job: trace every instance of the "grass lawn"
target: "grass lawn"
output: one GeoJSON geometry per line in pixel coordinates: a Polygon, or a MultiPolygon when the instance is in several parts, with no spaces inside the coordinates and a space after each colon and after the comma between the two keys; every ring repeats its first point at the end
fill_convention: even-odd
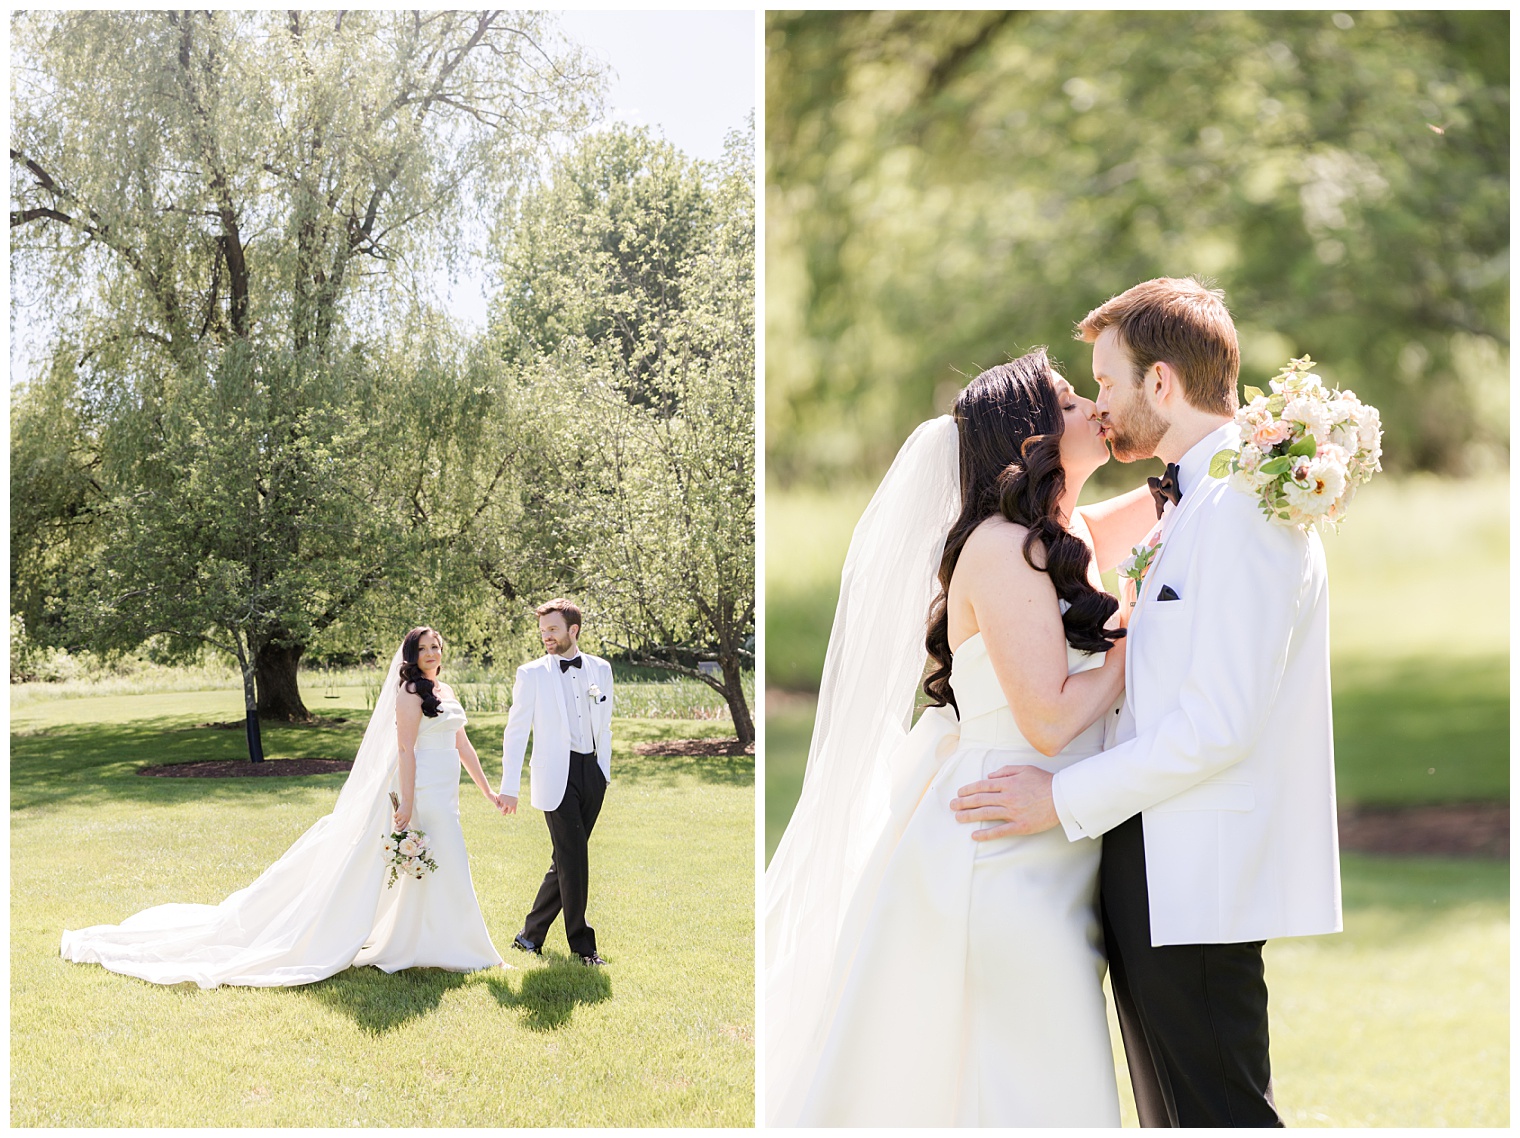
{"type": "MultiPolygon", "coordinates": [[[[1339,935],[1271,941],[1265,950],[1275,1101],[1289,1127],[1506,1127],[1509,1123],[1509,995],[1508,866],[1450,859],[1392,859],[1342,855],[1346,931],[1339,935]]],[[[1111,999],[1109,1013],[1124,1126],[1138,1127],[1111,999]]]]}
{"type": "MultiPolygon", "coordinates": [[[[1346,932],[1336,936],[1275,941],[1266,948],[1277,1105],[1290,1126],[1508,1126],[1508,866],[1456,859],[1400,859],[1342,854],[1346,932]]],[[[1384,478],[1363,489],[1342,532],[1325,537],[1330,576],[1337,783],[1340,801],[1374,804],[1509,800],[1508,489],[1503,477],[1463,482],[1384,478]],[[1441,518],[1439,541],[1416,535],[1412,519],[1441,518]]],[[[768,700],[766,718],[766,858],[773,854],[800,791],[815,710],[814,698],[850,532],[869,499],[869,489],[783,492],[767,491],[767,684],[786,696],[768,700]]]]}
{"type": "MultiPolygon", "coordinates": [[[[754,1116],[753,758],[672,759],[632,755],[635,741],[732,734],[730,722],[615,719],[614,778],[592,842],[591,918],[609,967],[592,971],[571,960],[558,923],[541,962],[509,948],[551,855],[547,830],[536,810],[502,819],[462,776],[461,812],[475,886],[493,939],[512,967],[464,975],[428,969],[387,975],[366,967],[293,989],[159,987],[58,957],[61,930],[115,921],[165,900],[214,903],[251,880],[332,805],[343,774],[287,779],[162,779],[133,774],[142,763],[243,756],[243,732],[193,726],[240,716],[237,691],[26,700],[12,709],[11,1122],[13,1126],[579,1126],[583,1125],[752,1126],[754,1116]]],[[[266,751],[273,756],[352,757],[367,717],[357,689],[340,689],[320,710],[353,719],[338,728],[265,728],[266,751]]],[[[504,714],[472,716],[471,735],[495,778],[504,714]]]]}

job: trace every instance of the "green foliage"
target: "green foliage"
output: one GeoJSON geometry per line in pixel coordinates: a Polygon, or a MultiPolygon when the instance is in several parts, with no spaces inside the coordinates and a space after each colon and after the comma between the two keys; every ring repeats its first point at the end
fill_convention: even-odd
{"type": "MultiPolygon", "coordinates": [[[[420,605],[406,581],[451,558],[471,566],[471,581],[516,569],[469,522],[515,516],[516,498],[492,495],[481,466],[444,490],[441,464],[467,446],[510,445],[523,435],[511,403],[490,400],[500,362],[438,347],[455,339],[411,292],[414,273],[450,261],[472,207],[498,207],[536,167],[543,145],[586,122],[602,86],[575,50],[555,42],[547,14],[430,12],[236,13],[220,12],[31,12],[14,16],[13,241],[16,304],[49,303],[49,366],[14,389],[12,489],[27,506],[12,516],[13,580],[29,634],[38,641],[119,651],[166,633],[185,651],[205,640],[237,656],[263,702],[283,685],[294,699],[295,664],[308,644],[342,618],[363,621],[373,589],[397,580],[388,614],[420,605]]],[[[461,573],[431,576],[442,596],[461,573]]]]}
{"type": "Polygon", "coordinates": [[[1072,324],[1103,300],[1151,276],[1205,274],[1226,291],[1242,337],[1243,379],[1269,375],[1286,355],[1312,351],[1325,377],[1382,409],[1388,469],[1461,470],[1501,459],[1508,445],[1508,12],[842,12],[767,13],[767,470],[783,481],[849,478],[882,468],[911,426],[944,406],[968,375],[1039,343],[1053,344],[1074,377],[1087,373],[1089,350],[1071,343],[1072,324]]]}
{"type": "MultiPolygon", "coordinates": [[[[12,866],[21,900],[11,913],[12,1121],[18,1125],[437,1126],[749,1126],[754,1120],[753,758],[669,760],[632,754],[634,743],[720,733],[711,725],[616,721],[613,783],[594,836],[591,915],[609,968],[593,972],[570,958],[557,925],[541,961],[508,947],[552,856],[547,831],[533,810],[503,819],[462,782],[461,817],[485,922],[511,967],[463,975],[422,968],[390,975],[352,968],[318,984],[291,989],[161,987],[63,960],[57,952],[62,929],[118,920],[149,905],[174,901],[213,903],[246,884],[331,806],[343,776],[209,780],[139,777],[137,766],[167,760],[239,757],[237,734],[193,727],[216,713],[183,693],[102,701],[56,701],[68,714],[12,738],[12,866]]],[[[269,731],[274,750],[317,756],[352,755],[363,726],[359,705],[343,701],[337,709],[355,720],[343,729],[282,726],[269,731]]],[[[485,752],[504,724],[499,715],[474,721],[469,730],[485,752]]]]}
{"type": "Polygon", "coordinates": [[[583,597],[588,629],[625,659],[698,676],[727,699],[741,739],[754,739],[742,675],[754,661],[754,207],[752,131],[731,134],[723,161],[704,168],[644,132],[622,129],[591,137],[527,198],[502,254],[506,309],[496,329],[505,358],[537,374],[532,390],[539,408],[560,427],[544,481],[556,490],[530,539],[583,597]],[[703,661],[716,663],[719,675],[703,674],[703,661]]]}

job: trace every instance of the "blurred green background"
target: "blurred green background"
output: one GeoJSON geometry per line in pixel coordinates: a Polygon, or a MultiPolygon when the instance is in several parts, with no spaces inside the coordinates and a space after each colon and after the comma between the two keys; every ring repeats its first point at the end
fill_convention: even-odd
{"type": "MultiPolygon", "coordinates": [[[[1093,395],[1089,348],[1071,340],[1072,325],[1092,307],[1144,278],[1196,274],[1225,290],[1242,339],[1242,382],[1262,385],[1291,355],[1312,354],[1328,383],[1351,389],[1383,411],[1385,472],[1361,492],[1342,531],[1325,536],[1332,590],[1332,663],[1338,796],[1345,807],[1509,802],[1508,12],[769,12],[766,19],[766,858],[774,852],[801,787],[821,668],[849,536],[881,473],[913,425],[945,409],[969,377],[1037,344],[1048,344],[1081,394],[1093,395]]],[[[1508,1118],[1508,870],[1501,861],[1346,854],[1346,934],[1269,945],[1279,1102],[1294,1125],[1506,1125],[1508,1118]]],[[[1151,466],[1109,463],[1087,487],[1086,501],[1135,484],[1151,466]]]]}

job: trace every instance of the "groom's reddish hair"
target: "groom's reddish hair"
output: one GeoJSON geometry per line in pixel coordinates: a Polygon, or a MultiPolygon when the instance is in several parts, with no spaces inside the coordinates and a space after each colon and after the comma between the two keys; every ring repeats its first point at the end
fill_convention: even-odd
{"type": "Polygon", "coordinates": [[[1163,360],[1177,370],[1188,403],[1199,410],[1226,415],[1236,412],[1240,357],[1236,331],[1221,290],[1211,289],[1193,278],[1158,278],[1137,285],[1096,307],[1077,326],[1075,338],[1091,343],[1108,327],[1114,327],[1131,361],[1137,385],[1152,365],[1163,360]]]}
{"type": "Polygon", "coordinates": [[[572,601],[562,598],[556,598],[538,606],[535,610],[536,617],[542,617],[551,613],[561,613],[568,628],[582,626],[582,614],[580,608],[572,601]]]}

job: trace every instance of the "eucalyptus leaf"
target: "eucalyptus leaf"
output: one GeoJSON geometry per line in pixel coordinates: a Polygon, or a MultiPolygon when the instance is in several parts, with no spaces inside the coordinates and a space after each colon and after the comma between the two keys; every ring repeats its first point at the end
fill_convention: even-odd
{"type": "Polygon", "coordinates": [[[1244,389],[1244,393],[1245,399],[1248,404],[1265,395],[1262,389],[1248,385],[1244,389]]]}
{"type": "Polygon", "coordinates": [[[1212,457],[1209,469],[1210,476],[1216,478],[1226,478],[1233,472],[1238,456],[1238,452],[1233,450],[1224,450],[1217,453],[1212,457]]]}

